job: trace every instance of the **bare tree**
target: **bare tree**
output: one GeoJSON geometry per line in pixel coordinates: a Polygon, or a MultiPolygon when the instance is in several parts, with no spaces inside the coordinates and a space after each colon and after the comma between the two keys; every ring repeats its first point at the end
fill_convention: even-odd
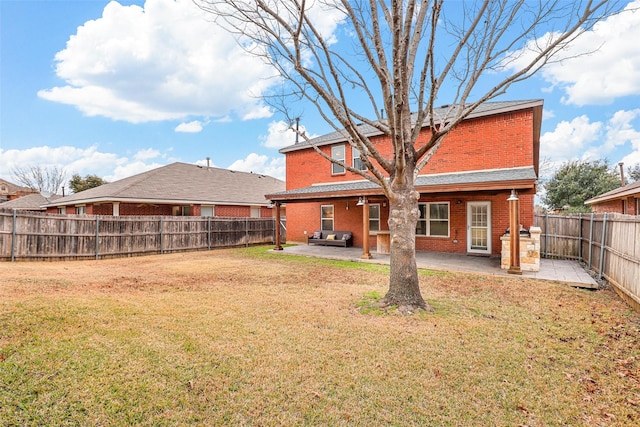
{"type": "Polygon", "coordinates": [[[389,228],[392,235],[390,281],[383,305],[398,305],[402,310],[429,309],[420,293],[415,256],[415,233],[419,212],[415,179],[443,142],[448,133],[483,103],[505,93],[511,85],[531,77],[582,33],[599,21],[615,12],[615,2],[608,0],[587,1],[499,0],[448,2],[441,0],[353,0],[193,0],[199,7],[214,16],[218,24],[233,32],[242,46],[274,67],[282,78],[284,88],[277,98],[270,98],[271,104],[292,118],[290,107],[296,98],[312,103],[323,118],[337,130],[342,130],[349,143],[359,151],[367,170],[360,171],[343,162],[332,159],[315,147],[319,155],[379,185],[388,199],[390,208],[389,228]],[[357,125],[360,121],[372,126],[389,138],[394,154],[386,158],[357,125]],[[444,116],[434,115],[435,102],[444,97],[450,106],[444,116]],[[430,138],[417,138],[426,126],[430,129],[430,138]],[[336,37],[336,27],[345,41],[336,37]]]}
{"type": "Polygon", "coordinates": [[[65,181],[66,174],[64,169],[60,169],[56,166],[49,167],[37,166],[32,166],[28,167],[17,167],[12,170],[13,178],[20,184],[43,193],[56,194],[65,181]]]}

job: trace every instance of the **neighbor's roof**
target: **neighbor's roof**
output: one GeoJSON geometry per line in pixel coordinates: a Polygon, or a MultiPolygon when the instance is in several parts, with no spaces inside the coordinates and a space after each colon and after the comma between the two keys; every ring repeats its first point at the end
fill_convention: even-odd
{"type": "MultiPolygon", "coordinates": [[[[543,99],[535,100],[501,101],[484,103],[478,106],[465,120],[475,119],[481,117],[507,113],[529,108],[540,107],[540,117],[536,117],[537,123],[536,127],[538,131],[541,120],[541,108],[543,104],[543,99]]],[[[293,145],[279,149],[280,153],[285,153],[309,148],[312,146],[322,146],[344,141],[348,140],[348,134],[343,129],[314,138],[309,141],[303,141],[293,145]]],[[[438,119],[445,120],[447,112],[451,117],[451,112],[455,110],[456,106],[443,106],[434,110],[434,114],[438,119]]],[[[379,130],[370,125],[362,123],[358,125],[365,136],[370,137],[383,134],[379,130]]],[[[425,121],[425,128],[429,122],[428,116],[425,121]]],[[[534,143],[536,143],[540,135],[536,135],[534,143]]],[[[415,119],[416,115],[414,114],[411,119],[415,119]]]]}
{"type": "Polygon", "coordinates": [[[46,206],[76,205],[80,203],[121,202],[172,204],[256,205],[267,205],[264,194],[284,190],[285,182],[269,176],[176,162],[159,168],[61,198],[46,206]]]}
{"type": "Polygon", "coordinates": [[[40,211],[45,210],[44,205],[62,197],[58,195],[53,195],[47,198],[39,193],[35,193],[33,194],[29,194],[0,204],[0,209],[12,209],[19,210],[40,211]]]}
{"type": "Polygon", "coordinates": [[[589,205],[596,204],[612,200],[625,198],[626,197],[635,195],[640,197],[640,181],[634,183],[626,185],[610,191],[603,194],[590,199],[584,202],[584,204],[589,205]]]}
{"type": "MultiPolygon", "coordinates": [[[[415,188],[421,193],[433,193],[512,189],[527,190],[535,188],[537,177],[533,166],[463,172],[422,175],[415,180],[415,188]]],[[[351,196],[358,196],[379,195],[383,193],[380,186],[364,179],[358,181],[342,182],[319,184],[272,194],[267,194],[267,198],[273,201],[301,201],[315,199],[337,198],[351,196]]]]}
{"type": "Polygon", "coordinates": [[[24,187],[5,180],[0,178],[0,194],[14,194],[20,192],[34,192],[34,190],[28,187],[24,187]]]}

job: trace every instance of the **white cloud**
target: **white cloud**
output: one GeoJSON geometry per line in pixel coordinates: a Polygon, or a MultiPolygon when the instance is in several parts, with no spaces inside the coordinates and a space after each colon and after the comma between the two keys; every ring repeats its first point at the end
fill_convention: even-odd
{"type": "MultiPolygon", "coordinates": [[[[285,121],[273,121],[269,124],[268,131],[268,135],[260,137],[261,144],[266,147],[279,149],[296,143],[296,134],[285,121]]],[[[303,125],[299,125],[299,132],[306,135],[306,129],[303,125]]],[[[313,138],[318,135],[307,134],[307,138],[313,138]]],[[[299,141],[304,140],[300,136],[299,141]]]]}
{"type": "Polygon", "coordinates": [[[139,160],[147,160],[159,157],[161,153],[157,150],[152,148],[149,148],[144,150],[140,150],[134,155],[134,159],[139,160]]]}
{"type": "MultiPolygon", "coordinates": [[[[559,52],[554,62],[546,65],[541,74],[543,78],[565,92],[563,103],[579,105],[608,104],[620,97],[640,94],[640,45],[632,40],[640,40],[640,11],[632,10],[640,7],[640,0],[635,0],[628,4],[625,12],[610,17],[596,24],[592,30],[586,32],[577,38],[570,47],[559,52]]],[[[531,56],[525,52],[537,44],[544,45],[544,41],[552,35],[547,34],[537,40],[532,42],[524,49],[510,54],[512,58],[522,54],[520,58],[509,64],[508,68],[513,70],[529,61],[531,56]]]]}
{"type": "Polygon", "coordinates": [[[203,126],[202,122],[195,120],[197,121],[193,121],[179,124],[175,129],[175,132],[192,133],[198,133],[202,131],[203,130],[203,126]]]}
{"type": "Polygon", "coordinates": [[[82,148],[67,146],[56,147],[40,146],[22,150],[14,149],[4,150],[0,149],[0,165],[1,177],[9,181],[14,180],[11,171],[18,166],[24,166],[37,165],[45,168],[56,167],[63,169],[66,173],[66,178],[70,179],[73,174],[84,176],[89,174],[96,175],[110,182],[114,181],[161,166],[173,160],[163,156],[156,150],[149,149],[134,153],[131,158],[119,156],[116,154],[99,151],[97,146],[82,148]],[[151,162],[147,160],[162,157],[162,162],[151,162]]]}
{"type": "Polygon", "coordinates": [[[104,8],[102,17],[84,23],[68,40],[65,48],[55,55],[57,76],[65,81],[65,85],[39,91],[38,96],[51,101],[73,105],[88,116],[102,116],[134,123],[184,118],[189,116],[222,117],[233,113],[243,118],[269,117],[272,113],[258,97],[276,80],[270,78],[275,72],[258,58],[249,55],[239,47],[233,37],[221,29],[190,0],[147,0],[143,8],[135,5],[124,6],[113,0],[104,8]]]}
{"type": "Polygon", "coordinates": [[[285,162],[284,157],[274,158],[270,158],[265,155],[259,155],[255,153],[251,153],[244,159],[237,160],[228,167],[228,169],[233,170],[248,172],[258,173],[271,176],[279,179],[284,180],[286,175],[285,170],[285,162]]]}
{"type": "Polygon", "coordinates": [[[561,121],[554,130],[543,134],[540,139],[541,143],[541,156],[552,161],[575,159],[576,155],[581,152],[588,146],[599,139],[601,135],[602,123],[598,122],[590,123],[589,118],[583,115],[573,119],[571,122],[565,121],[561,121]]]}

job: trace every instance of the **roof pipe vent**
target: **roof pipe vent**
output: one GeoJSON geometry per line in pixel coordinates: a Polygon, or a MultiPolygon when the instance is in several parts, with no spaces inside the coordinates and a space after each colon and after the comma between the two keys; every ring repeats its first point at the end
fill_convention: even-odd
{"type": "Polygon", "coordinates": [[[619,162],[618,164],[620,169],[620,172],[621,186],[625,186],[625,181],[624,170],[623,168],[624,164],[623,162],[619,162]]]}

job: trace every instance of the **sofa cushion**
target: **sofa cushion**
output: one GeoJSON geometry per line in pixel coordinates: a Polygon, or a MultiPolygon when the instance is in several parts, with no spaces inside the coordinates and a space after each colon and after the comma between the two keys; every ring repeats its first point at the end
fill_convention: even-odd
{"type": "Polygon", "coordinates": [[[312,238],[315,239],[321,239],[322,237],[322,232],[320,231],[315,231],[313,234],[312,238]]]}
{"type": "Polygon", "coordinates": [[[326,240],[336,240],[336,234],[331,234],[327,236],[326,240]]]}
{"type": "Polygon", "coordinates": [[[350,239],[351,237],[351,235],[347,233],[346,233],[342,235],[342,240],[346,240],[345,241],[350,239]]]}

